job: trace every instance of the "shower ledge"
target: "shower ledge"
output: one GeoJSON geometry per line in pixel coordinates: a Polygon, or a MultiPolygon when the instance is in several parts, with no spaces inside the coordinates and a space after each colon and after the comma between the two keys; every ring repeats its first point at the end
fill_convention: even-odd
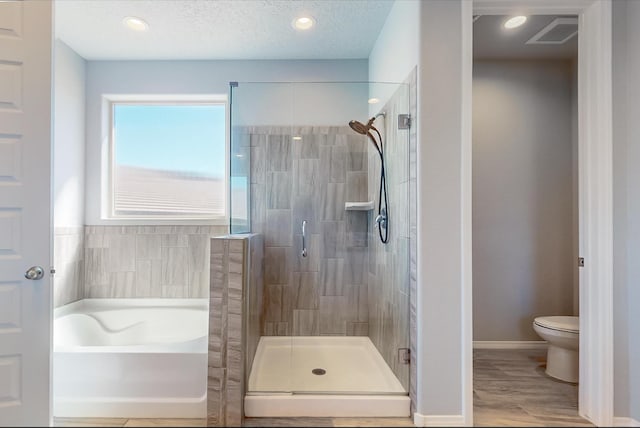
{"type": "Polygon", "coordinates": [[[345,210],[348,211],[369,211],[374,209],[374,201],[368,201],[366,202],[345,202],[345,210]]]}

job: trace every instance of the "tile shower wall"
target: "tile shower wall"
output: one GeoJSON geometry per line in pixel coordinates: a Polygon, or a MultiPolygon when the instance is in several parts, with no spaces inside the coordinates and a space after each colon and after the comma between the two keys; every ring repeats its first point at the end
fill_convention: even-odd
{"type": "Polygon", "coordinates": [[[246,337],[246,352],[244,356],[245,362],[245,372],[246,376],[245,380],[248,384],[248,378],[253,362],[259,342],[262,330],[262,310],[264,283],[264,237],[260,234],[252,234],[248,235],[248,249],[249,261],[243,264],[249,267],[248,271],[248,289],[243,290],[244,306],[243,310],[247,312],[248,316],[244,318],[247,323],[244,333],[246,337]]]}
{"type": "Polygon", "coordinates": [[[209,237],[227,233],[227,226],[85,226],[84,247],[84,298],[135,298],[139,297],[162,298],[202,298],[208,296],[209,276],[209,237]]]}
{"type": "MultiPolygon", "coordinates": [[[[409,390],[409,372],[410,366],[401,362],[398,357],[398,349],[410,347],[409,333],[410,313],[410,297],[411,205],[410,201],[415,199],[415,194],[410,198],[410,130],[398,130],[397,123],[398,114],[408,114],[410,86],[401,86],[382,110],[386,113],[383,126],[385,167],[388,193],[389,213],[389,242],[383,245],[380,240],[377,227],[369,229],[368,266],[368,306],[369,336],[387,363],[407,391],[409,390]]],[[[369,148],[368,177],[369,200],[375,200],[376,214],[379,198],[379,185],[381,164],[378,153],[371,147],[369,148]]],[[[377,127],[382,118],[376,120],[377,127]]]]}
{"type": "Polygon", "coordinates": [[[83,275],[84,277],[84,228],[80,226],[78,227],[56,227],[54,230],[54,265],[56,272],[53,280],[54,300],[54,307],[58,307],[84,298],[83,275]]]}
{"type": "Polygon", "coordinates": [[[344,211],[345,201],[367,201],[367,140],[354,132],[347,126],[341,127],[249,127],[239,130],[250,138],[244,138],[250,149],[251,213],[252,231],[264,234],[264,253],[265,267],[264,278],[263,335],[367,335],[369,318],[367,300],[367,212],[344,211]],[[301,257],[302,245],[301,225],[303,220],[307,221],[307,258],[301,257]]]}
{"type": "Polygon", "coordinates": [[[246,380],[260,336],[260,313],[262,285],[261,281],[263,240],[260,234],[226,236],[211,239],[210,307],[207,400],[207,426],[241,426],[243,417],[243,402],[246,380]]]}

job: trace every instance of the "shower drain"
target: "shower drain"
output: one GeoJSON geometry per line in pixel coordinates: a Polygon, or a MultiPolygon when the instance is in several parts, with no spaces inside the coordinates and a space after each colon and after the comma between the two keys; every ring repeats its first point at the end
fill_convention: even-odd
{"type": "Polygon", "coordinates": [[[316,368],[312,370],[312,373],[315,375],[322,375],[326,374],[326,370],[321,368],[316,368]]]}

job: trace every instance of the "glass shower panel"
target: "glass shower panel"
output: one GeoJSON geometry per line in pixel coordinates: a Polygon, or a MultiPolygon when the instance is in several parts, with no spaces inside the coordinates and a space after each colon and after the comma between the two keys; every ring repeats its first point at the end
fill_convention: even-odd
{"type": "Polygon", "coordinates": [[[403,355],[409,347],[410,233],[410,208],[411,200],[409,196],[410,146],[409,129],[404,126],[404,117],[410,113],[408,84],[398,84],[370,83],[369,100],[380,100],[376,103],[369,104],[371,117],[377,117],[375,125],[382,121],[383,125],[378,128],[383,139],[384,175],[387,193],[387,228],[380,234],[380,225],[375,218],[379,207],[384,207],[384,190],[381,198],[379,183],[382,164],[375,150],[369,147],[368,184],[369,198],[374,201],[375,208],[371,216],[368,231],[368,335],[405,390],[409,388],[409,365],[403,361],[403,355]],[[381,241],[381,235],[387,238],[386,244],[381,241]]]}
{"type": "Polygon", "coordinates": [[[255,394],[273,392],[314,393],[405,394],[409,389],[409,368],[398,359],[399,350],[409,347],[409,130],[398,128],[398,114],[409,114],[408,86],[403,84],[356,82],[306,83],[240,83],[232,89],[231,122],[231,170],[239,185],[232,192],[232,233],[252,232],[264,235],[264,279],[261,304],[245,302],[252,318],[260,320],[261,341],[256,351],[246,350],[247,392],[255,394]],[[383,231],[386,243],[379,238],[383,231]]]}
{"type": "Polygon", "coordinates": [[[292,165],[291,156],[291,135],[293,86],[288,83],[261,83],[241,82],[231,88],[231,171],[236,180],[237,187],[231,191],[232,199],[231,233],[253,233],[262,235],[264,263],[262,267],[262,289],[258,292],[251,292],[245,294],[245,324],[259,321],[260,338],[247,337],[245,353],[245,380],[248,392],[291,392],[291,336],[288,330],[288,319],[282,306],[286,304],[288,282],[291,236],[290,203],[286,196],[291,184],[292,165]]]}
{"type": "Polygon", "coordinates": [[[230,139],[229,162],[230,173],[229,188],[229,205],[230,233],[235,234],[250,232],[250,216],[251,212],[250,197],[250,170],[251,156],[249,134],[239,125],[242,121],[243,112],[238,103],[234,103],[234,97],[238,97],[240,92],[237,87],[237,83],[233,82],[230,86],[229,103],[230,101],[230,139]]]}

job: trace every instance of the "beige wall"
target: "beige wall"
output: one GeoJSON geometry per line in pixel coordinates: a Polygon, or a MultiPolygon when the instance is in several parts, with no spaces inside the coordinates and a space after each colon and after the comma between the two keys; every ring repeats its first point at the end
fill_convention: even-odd
{"type": "Polygon", "coordinates": [[[534,61],[478,60],[474,62],[473,95],[473,292],[474,340],[501,341],[540,340],[530,325],[537,315],[573,315],[574,245],[577,237],[574,231],[573,173],[572,66],[571,61],[534,61]]]}

